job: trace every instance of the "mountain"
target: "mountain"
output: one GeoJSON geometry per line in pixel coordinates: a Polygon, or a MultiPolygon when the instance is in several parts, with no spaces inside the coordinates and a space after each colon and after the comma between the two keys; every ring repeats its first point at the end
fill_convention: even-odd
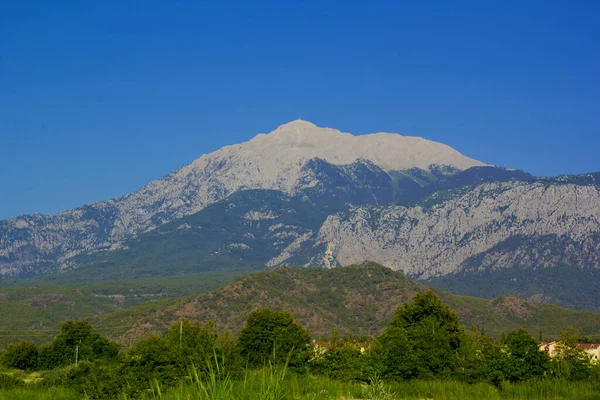
{"type": "Polygon", "coordinates": [[[419,278],[427,278],[450,274],[470,269],[495,269],[510,265],[526,265],[533,268],[544,268],[557,266],[563,263],[575,268],[596,267],[600,265],[600,186],[594,185],[558,184],[542,180],[533,182],[518,181],[487,183],[471,187],[464,187],[454,191],[437,192],[413,207],[360,205],[345,212],[329,216],[321,228],[316,244],[326,244],[335,257],[324,261],[327,266],[343,265],[358,259],[371,259],[419,278]],[[544,246],[552,240],[552,246],[544,246]]]}
{"type": "Polygon", "coordinates": [[[305,121],[295,121],[241,144],[228,146],[205,156],[132,194],[117,199],[92,204],[52,216],[30,215],[0,222],[0,277],[24,278],[36,275],[57,276],[70,283],[201,273],[244,268],[257,269],[284,265],[331,268],[370,259],[416,278],[459,293],[491,297],[512,294],[574,308],[600,311],[600,297],[594,288],[600,269],[600,173],[539,178],[522,171],[487,165],[464,156],[449,147],[419,138],[383,133],[357,136],[317,126],[305,121]]]}
{"type": "MultiPolygon", "coordinates": [[[[114,327],[111,337],[128,343],[138,336],[165,330],[167,326],[181,318],[196,320],[202,322],[215,321],[219,329],[227,329],[237,334],[241,330],[249,313],[258,308],[282,309],[290,311],[301,324],[308,328],[313,336],[330,335],[333,328],[342,333],[372,336],[379,334],[389,323],[397,307],[411,300],[415,294],[428,290],[427,287],[383,266],[368,262],[362,264],[328,270],[278,267],[267,271],[238,277],[235,281],[215,291],[153,305],[149,303],[93,318],[92,323],[97,326],[114,327]]],[[[498,337],[504,332],[524,327],[537,337],[541,332],[545,337],[556,338],[561,330],[569,326],[577,327],[583,335],[596,335],[600,327],[600,314],[572,311],[556,306],[538,303],[513,297],[503,297],[491,300],[453,295],[447,292],[438,291],[438,296],[461,316],[461,322],[467,326],[483,327],[488,334],[498,337]]]]}
{"type": "MultiPolygon", "coordinates": [[[[600,311],[600,299],[589,277],[600,276],[600,189],[595,184],[579,185],[548,180],[495,182],[464,186],[453,190],[439,191],[409,206],[365,204],[345,207],[338,201],[345,193],[328,178],[340,171],[333,168],[334,173],[320,177],[329,189],[295,197],[273,190],[242,190],[192,215],[181,218],[123,242],[121,249],[85,253],[68,260],[69,272],[63,274],[63,279],[118,279],[205,272],[220,269],[285,265],[334,267],[369,259],[455,292],[486,297],[512,294],[571,307],[600,311]]],[[[390,192],[377,187],[363,187],[365,203],[370,195],[382,199],[390,192]]],[[[359,191],[352,191],[352,197],[360,199],[359,191]]]]}
{"type": "MultiPolygon", "coordinates": [[[[325,183],[319,180],[319,168],[329,165],[338,170],[345,182],[340,182],[343,188],[348,188],[347,201],[354,201],[354,187],[365,196],[362,186],[368,170],[373,170],[391,183],[391,175],[402,174],[415,184],[411,178],[414,174],[442,176],[485,164],[464,156],[447,146],[420,138],[384,133],[356,136],[327,128],[320,128],[308,122],[299,120],[281,126],[269,134],[260,134],[245,143],[224,147],[200,158],[161,179],[154,181],[135,193],[112,200],[94,203],[52,216],[27,215],[0,222],[0,277],[21,277],[57,271],[67,267],[64,261],[78,254],[99,249],[118,249],[122,241],[135,235],[151,231],[168,222],[194,213],[240,190],[253,189],[266,189],[277,190],[289,195],[314,192],[325,183]]],[[[386,202],[391,199],[396,190],[390,188],[386,202]]]]}

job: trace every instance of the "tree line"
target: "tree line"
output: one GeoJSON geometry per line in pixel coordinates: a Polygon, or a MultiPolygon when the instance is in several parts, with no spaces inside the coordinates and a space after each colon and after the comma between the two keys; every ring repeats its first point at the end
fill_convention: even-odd
{"type": "Polygon", "coordinates": [[[300,374],[323,375],[336,380],[366,382],[374,377],[385,380],[446,379],[470,383],[489,382],[501,390],[505,381],[513,383],[535,379],[594,380],[600,378],[600,366],[592,362],[587,354],[577,346],[578,336],[572,328],[563,332],[556,356],[551,358],[539,349],[539,342],[523,329],[508,333],[499,340],[494,340],[475,328],[468,329],[460,324],[458,315],[447,307],[432,291],[415,295],[412,301],[398,308],[389,326],[377,337],[366,341],[350,337],[342,338],[334,333],[325,344],[314,343],[308,331],[295,321],[289,312],[263,309],[252,312],[240,334],[236,337],[227,332],[219,333],[214,323],[201,324],[183,319],[171,325],[165,334],[147,336],[126,349],[94,332],[92,326],[84,321],[68,321],[50,344],[41,347],[26,341],[10,344],[0,355],[1,364],[9,368],[43,372],[42,385],[74,388],[91,397],[114,397],[123,393],[133,396],[147,390],[153,381],[165,385],[173,385],[189,377],[191,368],[202,377],[215,376],[215,370],[220,378],[235,379],[243,377],[245,371],[269,366],[284,366],[300,374]]]}

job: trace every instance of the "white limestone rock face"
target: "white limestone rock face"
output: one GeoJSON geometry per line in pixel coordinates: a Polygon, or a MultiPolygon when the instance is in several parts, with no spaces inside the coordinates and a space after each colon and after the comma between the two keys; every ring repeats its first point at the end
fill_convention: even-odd
{"type": "Polygon", "coordinates": [[[112,200],[92,204],[52,216],[31,215],[0,221],[0,276],[17,276],[36,270],[42,270],[82,252],[107,248],[118,248],[118,243],[134,235],[149,231],[174,219],[195,213],[237,191],[247,189],[274,189],[293,195],[302,181],[302,188],[317,182],[308,182],[301,169],[311,159],[320,158],[336,165],[350,164],[359,159],[367,160],[387,171],[417,168],[427,170],[433,165],[447,166],[460,170],[485,164],[462,155],[448,146],[420,138],[384,133],[356,136],[328,128],[320,128],[308,122],[299,120],[282,125],[269,134],[260,134],[245,143],[228,146],[206,155],[162,178],[152,182],[137,192],[112,200]]]}
{"type": "Polygon", "coordinates": [[[137,192],[120,200],[120,217],[112,234],[116,240],[142,229],[193,213],[239,190],[248,189],[271,189],[293,194],[298,187],[298,183],[306,161],[319,158],[335,165],[347,165],[364,158],[386,171],[397,171],[415,168],[427,170],[433,165],[449,166],[460,170],[485,164],[467,157],[445,145],[417,137],[409,137],[396,134],[384,133],[356,136],[328,128],[320,128],[309,122],[298,120],[280,126],[269,134],[259,134],[248,142],[224,147],[202,157],[162,179],[153,182],[137,192]]]}
{"type": "MultiPolygon", "coordinates": [[[[578,264],[582,256],[591,261],[591,265],[571,265],[575,267],[598,267],[600,262],[600,190],[598,186],[558,185],[548,185],[544,183],[509,182],[484,184],[454,198],[428,208],[392,206],[385,207],[365,206],[352,209],[349,213],[329,216],[320,230],[316,245],[326,244],[328,250],[321,255],[321,265],[330,267],[334,256],[334,265],[347,265],[368,259],[421,278],[426,278],[458,272],[471,257],[488,252],[510,238],[519,237],[542,238],[548,235],[565,238],[577,244],[576,248],[565,248],[563,257],[535,255],[542,260],[541,267],[561,266],[568,257],[572,264],[578,264]]],[[[522,248],[512,251],[499,251],[482,259],[482,265],[497,268],[512,266],[517,258],[524,255],[522,248]]]]}

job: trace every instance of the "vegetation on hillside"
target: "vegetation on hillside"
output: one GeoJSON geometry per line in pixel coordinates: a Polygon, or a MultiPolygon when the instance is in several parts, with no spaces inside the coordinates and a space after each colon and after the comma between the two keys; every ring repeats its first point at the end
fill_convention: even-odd
{"type": "Polygon", "coordinates": [[[226,399],[310,399],[323,398],[390,399],[424,398],[449,399],[492,398],[522,399],[545,398],[593,399],[599,389],[600,365],[577,349],[578,333],[572,329],[562,331],[562,343],[553,359],[538,349],[538,342],[522,328],[495,340],[476,329],[469,329],[459,323],[460,318],[433,291],[424,291],[396,309],[392,320],[382,333],[373,339],[342,337],[334,331],[326,341],[313,341],[310,334],[287,312],[261,309],[247,315],[246,325],[236,338],[226,331],[218,331],[214,323],[202,324],[184,319],[172,324],[165,334],[146,336],[127,349],[123,349],[94,332],[88,322],[74,321],[64,324],[60,333],[49,345],[38,347],[33,343],[21,342],[7,347],[0,356],[5,372],[0,371],[0,398],[67,398],[226,399]]]}
{"type": "MultiPolygon", "coordinates": [[[[600,281],[600,269],[588,268],[576,268],[564,266],[553,268],[530,268],[532,265],[486,270],[482,270],[478,268],[488,251],[468,261],[471,268],[461,273],[429,279],[425,283],[459,295],[467,295],[486,298],[492,298],[508,294],[547,303],[551,303],[572,309],[600,312],[600,298],[594,282],[600,281]]],[[[514,237],[488,252],[500,251],[508,253],[519,251],[521,246],[543,253],[548,257],[561,257],[560,252],[573,245],[573,241],[566,238],[558,238],[554,236],[547,236],[538,239],[535,245],[528,244],[524,238],[514,237]]]]}
{"type": "MultiPolygon", "coordinates": [[[[427,287],[385,267],[369,262],[363,264],[329,270],[319,269],[277,268],[238,277],[235,281],[215,291],[162,303],[151,302],[90,319],[94,325],[114,328],[110,332],[110,337],[127,344],[137,336],[152,332],[159,334],[165,331],[169,324],[182,317],[203,322],[214,321],[221,328],[238,334],[244,326],[246,316],[255,309],[264,308],[287,310],[316,336],[328,335],[334,328],[342,334],[372,337],[380,334],[393,317],[395,309],[409,301],[415,294],[427,291],[427,287]]],[[[578,312],[551,305],[528,301],[513,297],[502,297],[492,300],[453,295],[447,292],[436,292],[450,308],[458,313],[461,323],[467,326],[473,325],[496,338],[509,331],[523,327],[538,338],[540,330],[544,338],[557,338],[561,330],[569,326],[577,326],[583,335],[594,335],[600,332],[600,315],[587,312],[578,312]]]]}
{"type": "MultiPolygon", "coordinates": [[[[0,300],[2,304],[0,311],[0,347],[17,338],[23,338],[38,343],[46,343],[60,332],[60,325],[71,319],[82,319],[107,314],[118,317],[120,310],[154,300],[149,308],[143,305],[137,308],[139,313],[176,302],[175,298],[211,291],[232,281],[240,274],[249,273],[245,270],[231,270],[176,276],[100,282],[75,285],[70,276],[62,279],[57,277],[15,282],[11,285],[5,282],[0,289],[0,300]]],[[[114,331],[114,325],[104,324],[98,328],[103,335],[111,335],[114,331]]],[[[131,326],[115,322],[124,329],[131,326]]]]}
{"type": "MultiPolygon", "coordinates": [[[[38,286],[15,286],[0,288],[1,307],[0,347],[14,340],[25,339],[40,344],[47,343],[60,332],[60,325],[70,319],[86,319],[97,327],[99,333],[128,346],[139,337],[149,333],[163,334],[170,324],[182,317],[205,323],[213,319],[219,328],[239,333],[245,324],[245,316],[257,308],[287,310],[316,336],[328,335],[333,328],[342,334],[370,337],[380,334],[393,317],[395,309],[428,288],[401,274],[371,262],[332,270],[312,269],[280,268],[254,273],[216,271],[212,273],[64,286],[59,281],[38,286]],[[210,293],[201,294],[218,286],[222,287],[210,293]]],[[[585,336],[597,336],[600,331],[600,316],[589,312],[577,312],[551,305],[528,301],[513,297],[502,297],[492,300],[460,296],[441,291],[436,291],[446,304],[459,314],[461,323],[467,326],[473,325],[497,338],[506,332],[524,327],[533,335],[551,339],[557,338],[561,330],[569,326],[577,326],[585,336]]]]}

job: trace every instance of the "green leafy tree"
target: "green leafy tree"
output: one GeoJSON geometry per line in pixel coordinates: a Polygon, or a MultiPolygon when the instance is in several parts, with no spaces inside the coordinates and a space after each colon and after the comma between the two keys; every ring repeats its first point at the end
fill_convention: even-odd
{"type": "Polygon", "coordinates": [[[506,363],[505,372],[506,378],[513,382],[517,382],[543,376],[548,369],[549,365],[549,359],[548,355],[539,350],[539,344],[524,328],[508,333],[504,339],[504,345],[508,355],[508,359],[506,363]]]}
{"type": "Polygon", "coordinates": [[[238,348],[241,356],[252,367],[259,367],[270,361],[276,364],[284,363],[289,355],[290,357],[289,366],[299,366],[306,362],[308,354],[307,350],[310,339],[309,333],[299,324],[295,322],[292,315],[286,311],[275,311],[267,309],[252,311],[247,320],[246,325],[240,334],[238,341],[238,348]]]}
{"type": "Polygon", "coordinates": [[[38,360],[38,369],[50,369],[61,366],[66,366],[84,360],[91,361],[103,359],[108,360],[117,358],[119,354],[119,346],[105,338],[94,332],[92,327],[88,322],[82,321],[70,321],[62,325],[60,334],[53,341],[50,345],[40,348],[38,360]]]}
{"type": "Polygon", "coordinates": [[[374,352],[374,360],[384,377],[405,379],[418,378],[427,378],[437,376],[451,376],[457,373],[462,364],[461,349],[466,339],[464,330],[459,323],[459,316],[445,305],[432,291],[415,295],[412,301],[398,308],[390,325],[376,341],[374,352]]]}
{"type": "Polygon", "coordinates": [[[394,326],[390,326],[377,338],[372,355],[372,360],[374,367],[382,377],[389,379],[407,379],[414,378],[419,376],[418,363],[417,356],[406,329],[394,326]]]}
{"type": "MultiPolygon", "coordinates": [[[[221,346],[218,340],[215,324],[211,322],[204,325],[185,319],[172,324],[164,336],[152,335],[139,341],[127,352],[122,373],[132,387],[139,389],[147,387],[149,381],[157,381],[162,384],[169,385],[188,375],[191,368],[202,377],[206,376],[209,372],[209,364],[215,364],[215,355],[220,356],[219,361],[225,360],[225,365],[219,365],[230,369],[233,363],[224,354],[225,345],[221,346]]],[[[227,343],[228,349],[234,345],[227,343]]],[[[230,341],[231,337],[222,339],[230,341]]],[[[225,373],[229,373],[221,369],[225,373]]]]}
{"type": "MultiPolygon", "coordinates": [[[[218,370],[232,378],[240,377],[243,373],[245,365],[237,349],[236,339],[229,331],[225,330],[218,338],[218,350],[217,350],[220,367],[218,370]]],[[[211,362],[215,360],[212,358],[211,362]]],[[[213,371],[217,369],[214,367],[213,371]]]]}
{"type": "Polygon", "coordinates": [[[481,331],[474,329],[467,333],[467,338],[461,348],[462,366],[461,377],[468,382],[486,381],[500,389],[502,388],[502,382],[506,379],[505,375],[508,359],[508,355],[500,343],[495,342],[481,331]]]}
{"type": "Polygon", "coordinates": [[[185,364],[178,362],[178,355],[173,352],[173,348],[165,338],[157,335],[151,335],[139,341],[127,352],[125,359],[125,364],[122,369],[122,374],[125,378],[130,386],[137,390],[147,387],[150,382],[155,381],[168,385],[172,384],[185,374],[185,364]]]}
{"type": "Polygon", "coordinates": [[[183,318],[180,322],[174,323],[170,326],[165,336],[166,343],[171,348],[171,352],[179,364],[186,366],[194,365],[198,368],[202,368],[207,365],[207,360],[211,359],[216,348],[218,336],[214,322],[210,322],[203,326],[197,322],[193,322],[183,318]]]}
{"type": "Polygon", "coordinates": [[[35,343],[24,341],[21,342],[9,344],[3,353],[1,358],[2,364],[10,368],[15,368],[23,370],[31,370],[37,368],[38,358],[38,349],[35,343]]]}
{"type": "Polygon", "coordinates": [[[561,331],[559,341],[556,346],[556,353],[552,360],[551,365],[552,371],[554,375],[560,378],[575,381],[589,379],[595,374],[591,362],[591,356],[584,351],[579,345],[581,337],[578,331],[571,327],[561,331]]]}

